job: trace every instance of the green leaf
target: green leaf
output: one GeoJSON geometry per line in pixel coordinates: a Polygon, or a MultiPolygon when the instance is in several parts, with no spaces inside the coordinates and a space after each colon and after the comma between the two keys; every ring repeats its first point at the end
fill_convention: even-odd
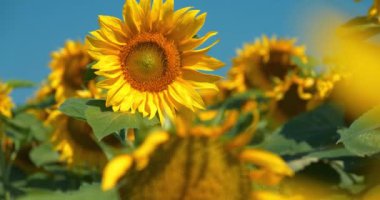
{"type": "Polygon", "coordinates": [[[91,185],[82,185],[78,191],[69,191],[64,193],[60,191],[53,192],[53,191],[33,189],[27,189],[26,191],[26,195],[19,198],[17,199],[20,200],[89,200],[98,199],[117,200],[120,198],[116,189],[105,192],[102,191],[99,184],[93,184],[91,185]]]}
{"type": "Polygon", "coordinates": [[[303,154],[299,155],[297,158],[293,159],[288,163],[294,171],[299,171],[303,169],[313,163],[315,163],[321,160],[336,160],[340,159],[344,157],[350,157],[355,156],[354,154],[350,153],[347,149],[343,148],[334,148],[336,149],[320,150],[315,151],[315,150],[311,151],[311,153],[303,154]]]}
{"type": "Polygon", "coordinates": [[[128,128],[135,128],[139,129],[156,125],[159,123],[157,118],[153,118],[152,120],[145,118],[139,113],[133,113],[135,114],[130,113],[114,112],[110,109],[105,107],[105,100],[92,100],[87,103],[88,107],[85,111],[85,117],[87,121],[92,128],[96,137],[100,140],[106,136],[114,132],[120,131],[121,129],[128,128]]]}
{"type": "Polygon", "coordinates": [[[54,152],[53,147],[51,143],[44,143],[35,148],[33,148],[29,155],[34,164],[36,164],[36,166],[40,166],[51,163],[58,162],[59,160],[59,155],[55,150],[54,152]]]}
{"type": "Polygon", "coordinates": [[[311,146],[305,142],[296,142],[295,140],[286,138],[282,135],[278,133],[274,133],[269,135],[264,138],[263,142],[256,146],[256,147],[264,149],[275,153],[283,156],[286,155],[294,155],[296,154],[308,152],[312,150],[311,146]]]}
{"type": "Polygon", "coordinates": [[[74,118],[82,120],[86,120],[85,111],[88,107],[87,102],[91,99],[85,98],[70,98],[66,100],[65,101],[59,108],[60,111],[69,116],[74,118]]]}
{"type": "Polygon", "coordinates": [[[342,142],[349,151],[357,155],[361,156],[372,155],[380,152],[380,118],[379,120],[380,112],[380,106],[378,106],[367,112],[353,122],[349,128],[344,128],[338,131],[340,135],[340,139],[339,142],[342,142]]]}
{"type": "Polygon", "coordinates": [[[16,120],[18,124],[22,124],[27,127],[28,127],[29,133],[36,139],[40,141],[45,141],[48,137],[49,134],[51,130],[50,127],[45,126],[43,122],[35,117],[34,115],[26,113],[21,113],[14,118],[14,120],[16,120]]]}
{"type": "Polygon", "coordinates": [[[338,127],[343,127],[344,123],[344,116],[342,111],[336,106],[330,103],[326,103],[311,111],[302,114],[292,119],[284,125],[283,129],[281,130],[281,134],[288,138],[293,139],[299,142],[304,141],[314,147],[321,147],[335,144],[339,138],[337,131],[338,127]]]}
{"type": "Polygon", "coordinates": [[[34,138],[39,141],[44,141],[47,139],[50,132],[50,127],[46,127],[43,123],[43,122],[38,119],[33,115],[28,113],[21,113],[16,115],[11,119],[3,119],[5,123],[5,129],[7,134],[11,137],[12,137],[15,143],[17,149],[21,147],[24,144],[31,141],[34,138]]]}
{"type": "Polygon", "coordinates": [[[344,157],[350,157],[357,156],[350,152],[345,148],[337,148],[333,149],[324,150],[313,152],[307,155],[307,157],[312,157],[320,159],[334,159],[344,157]]]}
{"type": "Polygon", "coordinates": [[[8,86],[9,85],[12,88],[27,88],[34,87],[36,84],[34,82],[25,80],[10,80],[6,82],[8,86]]]}
{"type": "Polygon", "coordinates": [[[362,191],[365,187],[363,183],[364,183],[364,176],[359,176],[355,174],[350,173],[345,171],[344,163],[340,161],[332,161],[334,162],[330,162],[330,164],[332,167],[332,168],[336,170],[340,177],[340,180],[339,187],[350,191],[352,193],[356,193],[356,194],[362,191]]]}

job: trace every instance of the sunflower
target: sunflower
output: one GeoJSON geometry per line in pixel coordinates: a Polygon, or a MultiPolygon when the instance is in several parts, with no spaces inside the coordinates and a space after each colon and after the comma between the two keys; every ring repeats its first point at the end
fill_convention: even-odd
{"type": "Polygon", "coordinates": [[[264,35],[261,40],[259,39],[252,43],[244,45],[243,49],[238,50],[237,57],[233,59],[233,65],[229,73],[231,81],[230,82],[231,87],[235,87],[239,93],[248,89],[256,88],[264,90],[271,90],[275,87],[275,82],[279,80],[281,81],[285,80],[288,73],[297,69],[297,65],[292,60],[293,57],[298,57],[301,61],[306,62],[305,50],[305,46],[295,46],[296,39],[277,39],[274,37],[270,39],[264,35]]]}
{"type": "Polygon", "coordinates": [[[199,38],[196,34],[204,24],[206,17],[205,13],[198,15],[199,10],[192,10],[188,7],[174,11],[174,0],[154,0],[152,5],[150,0],[142,0],[138,3],[134,0],[127,0],[124,5],[123,12],[123,21],[111,16],[99,16],[100,29],[92,32],[87,38],[90,54],[97,62],[92,68],[97,70],[96,74],[105,77],[104,81],[99,82],[98,86],[107,90],[106,106],[112,106],[114,111],[129,112],[134,113],[136,110],[144,115],[153,118],[157,113],[162,124],[166,116],[172,119],[180,107],[186,107],[192,110],[204,108],[204,102],[196,90],[207,89],[218,89],[213,82],[217,81],[219,77],[198,72],[197,70],[210,71],[220,68],[224,63],[206,54],[216,42],[204,48],[196,49],[217,32],[210,32],[199,38]]]}
{"type": "Polygon", "coordinates": [[[92,62],[91,58],[87,52],[87,49],[85,45],[78,41],[67,40],[64,47],[52,53],[52,60],[50,63],[50,67],[52,72],[49,76],[49,83],[52,90],[54,90],[55,98],[58,104],[62,103],[65,99],[70,97],[77,96],[77,91],[85,88],[85,84],[84,77],[85,79],[86,66],[92,62]]]}
{"type": "Polygon", "coordinates": [[[10,96],[9,95],[11,91],[11,88],[6,84],[0,82],[0,114],[6,117],[11,117],[12,115],[11,109],[15,106],[14,105],[10,96]]]}
{"type": "Polygon", "coordinates": [[[279,39],[263,36],[261,40],[257,40],[253,43],[245,45],[243,49],[238,51],[238,56],[233,59],[233,65],[229,72],[229,79],[224,82],[225,87],[230,88],[234,93],[238,93],[253,89],[259,90],[263,91],[268,99],[267,112],[269,117],[274,119],[275,126],[282,123],[295,116],[310,109],[314,108],[329,96],[335,84],[341,78],[335,73],[330,73],[327,69],[322,73],[317,72],[317,70],[311,67],[303,68],[300,63],[295,63],[296,58],[302,63],[307,64],[308,60],[305,54],[305,46],[295,46],[296,39],[279,39]]]}
{"type": "MultiPolygon", "coordinates": [[[[224,133],[231,129],[236,123],[239,113],[232,111],[225,113],[223,124],[207,126],[201,124],[191,125],[189,115],[177,116],[175,124],[175,133],[164,130],[158,130],[151,132],[140,146],[130,154],[124,154],[117,156],[108,163],[104,170],[102,184],[103,189],[107,190],[115,187],[117,183],[126,183],[119,188],[122,199],[230,199],[250,199],[253,194],[251,181],[272,185],[277,184],[285,176],[292,176],[293,172],[281,158],[274,154],[263,150],[250,148],[244,146],[250,141],[250,137],[243,140],[240,136],[230,140],[222,139],[224,133]]],[[[255,131],[251,129],[247,129],[248,132],[255,131]]]]}
{"type": "MultiPolygon", "coordinates": [[[[11,91],[11,89],[8,85],[1,82],[0,83],[0,115],[1,115],[7,118],[11,118],[12,116],[12,112],[11,110],[14,106],[14,104],[10,96],[9,95],[11,91]]],[[[7,150],[9,150],[13,143],[12,140],[3,133],[3,130],[1,120],[0,122],[0,149],[1,147],[3,151],[7,153],[7,150]]]]}
{"type": "Polygon", "coordinates": [[[80,168],[100,169],[106,164],[107,160],[105,155],[100,147],[94,139],[91,127],[86,123],[82,121],[71,118],[65,115],[59,111],[56,110],[51,112],[46,122],[54,128],[51,138],[55,150],[59,152],[61,160],[66,163],[70,167],[79,169],[80,168]]]}
{"type": "Polygon", "coordinates": [[[265,94],[271,99],[269,107],[269,116],[273,117],[275,124],[280,124],[302,113],[315,108],[329,98],[337,82],[341,79],[339,74],[322,74],[315,77],[311,76],[307,76],[303,77],[294,73],[292,76],[288,76],[285,81],[278,83],[276,87],[271,91],[265,94]]]}

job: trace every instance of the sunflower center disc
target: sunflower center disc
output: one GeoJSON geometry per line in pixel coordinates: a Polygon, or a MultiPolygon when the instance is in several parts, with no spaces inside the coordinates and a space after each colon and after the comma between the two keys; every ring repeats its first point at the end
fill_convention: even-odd
{"type": "Polygon", "coordinates": [[[175,79],[179,76],[181,72],[180,68],[181,64],[180,59],[180,55],[175,44],[169,41],[163,36],[161,34],[151,33],[143,33],[130,40],[120,52],[120,59],[125,78],[132,87],[140,91],[159,92],[166,89],[168,85],[175,81],[175,79]]]}
{"type": "Polygon", "coordinates": [[[126,67],[127,67],[132,77],[134,77],[136,81],[146,82],[149,81],[153,81],[159,79],[165,73],[165,69],[167,64],[165,60],[165,56],[162,49],[158,45],[149,43],[143,43],[135,47],[133,51],[128,56],[125,60],[126,67]]]}

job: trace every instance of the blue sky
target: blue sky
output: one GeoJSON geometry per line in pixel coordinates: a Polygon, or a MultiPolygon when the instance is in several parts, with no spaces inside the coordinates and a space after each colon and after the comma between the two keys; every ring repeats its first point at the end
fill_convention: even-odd
{"type": "MultiPolygon", "coordinates": [[[[121,17],[123,0],[67,0],[63,1],[41,0],[0,0],[0,79],[4,80],[15,79],[22,79],[29,80],[39,83],[50,73],[48,66],[51,52],[61,47],[67,39],[83,40],[87,33],[98,28],[97,15],[109,15],[121,17]]],[[[352,0],[234,0],[175,0],[176,8],[191,6],[209,14],[201,33],[214,30],[219,32],[217,38],[221,39],[220,43],[211,50],[210,54],[220,59],[226,63],[226,67],[216,73],[224,75],[230,64],[230,60],[235,56],[236,50],[241,47],[243,43],[252,41],[263,34],[285,37],[298,37],[300,44],[311,44],[305,32],[305,28],[312,17],[320,11],[326,9],[334,9],[352,16],[365,14],[372,0],[365,0],[361,3],[356,3],[352,0]]],[[[17,89],[12,95],[16,103],[21,103],[33,94],[33,89],[17,89]]]]}

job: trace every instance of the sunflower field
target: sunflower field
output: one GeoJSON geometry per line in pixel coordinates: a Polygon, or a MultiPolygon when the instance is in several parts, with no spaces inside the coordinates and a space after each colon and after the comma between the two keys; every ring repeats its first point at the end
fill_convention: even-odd
{"type": "Polygon", "coordinates": [[[105,15],[98,16],[99,29],[91,31],[80,40],[62,40],[62,47],[51,53],[49,64],[50,74],[39,83],[3,77],[0,83],[0,199],[9,200],[192,200],[380,200],[380,0],[373,0],[367,12],[347,20],[338,26],[330,28],[334,34],[320,45],[324,55],[310,55],[305,46],[292,37],[264,35],[253,41],[240,41],[245,44],[239,49],[229,65],[209,53],[220,42],[216,31],[209,31],[205,24],[206,13],[191,7],[174,8],[174,0],[126,0],[120,9],[122,18],[105,15]],[[11,92],[30,87],[38,88],[25,103],[13,103],[11,92]],[[228,71],[224,77],[217,71],[224,67],[228,71]],[[201,34],[200,29],[208,31],[201,34]]]}

